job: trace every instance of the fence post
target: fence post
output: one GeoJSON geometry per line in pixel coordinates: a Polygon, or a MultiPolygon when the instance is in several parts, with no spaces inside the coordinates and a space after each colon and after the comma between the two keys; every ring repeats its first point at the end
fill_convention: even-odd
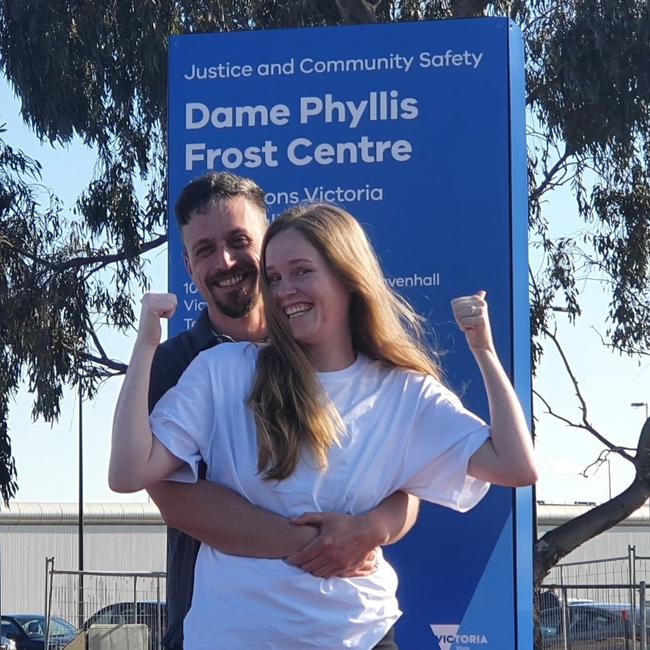
{"type": "Polygon", "coordinates": [[[157,601],[156,610],[157,642],[157,646],[156,650],[161,650],[162,637],[163,633],[162,624],[162,609],[161,604],[160,581],[160,575],[156,575],[156,595],[157,601]]]}
{"type": "Polygon", "coordinates": [[[50,629],[50,624],[52,597],[54,573],[54,563],[55,557],[46,558],[46,594],[44,618],[44,623],[45,627],[44,634],[45,640],[44,645],[45,649],[49,647],[50,629]],[[49,582],[48,579],[48,567],[49,569],[49,582]],[[51,568],[47,566],[51,564],[51,568]]]}
{"type": "Polygon", "coordinates": [[[134,603],[133,612],[133,623],[136,624],[137,622],[137,576],[133,575],[133,605],[134,603]]]}
{"type": "Polygon", "coordinates": [[[628,559],[629,567],[630,589],[630,602],[631,608],[630,615],[633,633],[632,636],[632,649],[637,650],[636,635],[636,570],[636,547],[633,545],[628,545],[628,559]]]}
{"type": "Polygon", "coordinates": [[[641,580],[639,588],[639,602],[640,608],[639,615],[640,637],[640,650],[647,650],[646,609],[646,582],[641,580]]]}
{"type": "Polygon", "coordinates": [[[569,631],[569,610],[567,592],[567,587],[561,584],[562,610],[562,623],[563,645],[563,650],[570,650],[569,631]]]}
{"type": "Polygon", "coordinates": [[[45,560],[45,580],[44,603],[44,608],[45,632],[45,636],[47,636],[47,631],[48,609],[48,595],[49,591],[48,587],[49,571],[50,558],[46,557],[45,560]]]}

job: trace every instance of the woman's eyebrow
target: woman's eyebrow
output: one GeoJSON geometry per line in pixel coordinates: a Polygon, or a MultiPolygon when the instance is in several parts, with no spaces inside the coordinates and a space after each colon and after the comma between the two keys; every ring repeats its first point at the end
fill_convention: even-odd
{"type": "MultiPolygon", "coordinates": [[[[300,263],[308,263],[312,264],[313,262],[314,261],[308,258],[290,258],[286,263],[290,265],[294,265],[300,263]]],[[[274,265],[269,264],[265,266],[265,270],[274,269],[274,265]]]]}

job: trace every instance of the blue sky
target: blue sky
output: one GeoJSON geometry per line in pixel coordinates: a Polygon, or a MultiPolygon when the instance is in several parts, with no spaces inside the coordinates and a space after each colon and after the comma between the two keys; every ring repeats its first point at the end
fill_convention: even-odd
{"type": "MultiPolygon", "coordinates": [[[[630,402],[650,402],[650,365],[647,360],[637,361],[610,354],[602,347],[598,332],[604,332],[606,308],[601,287],[596,281],[585,281],[584,315],[577,327],[571,327],[559,317],[560,334],[588,404],[591,420],[595,427],[617,444],[634,447],[644,418],[643,409],[631,409],[630,402]]],[[[53,426],[31,420],[31,398],[24,387],[16,397],[9,421],[14,453],[18,468],[18,501],[52,501],[71,502],[77,499],[77,473],[78,401],[74,391],[66,391],[59,422],[53,426]]],[[[595,476],[584,478],[578,475],[601,451],[602,445],[584,431],[569,428],[542,413],[544,407],[537,401],[538,432],[537,451],[542,473],[536,496],[548,502],[603,501],[608,497],[607,466],[602,467],[595,476]]],[[[40,143],[21,122],[19,104],[4,79],[0,77],[0,123],[7,123],[6,141],[39,160],[44,166],[43,179],[69,207],[92,176],[95,159],[93,152],[77,141],[66,147],[40,143]]],[[[110,492],[106,482],[112,412],[122,380],[118,378],[106,382],[93,403],[84,403],[84,495],[87,502],[146,501],[146,494],[123,495],[110,492]]],[[[536,387],[560,414],[578,418],[578,405],[571,385],[560,365],[553,349],[549,346],[541,366],[536,387]]],[[[570,198],[559,191],[550,199],[546,209],[553,214],[554,234],[570,234],[579,227],[570,198]]],[[[632,468],[623,460],[611,458],[612,490],[615,495],[626,487],[632,479],[632,468]]],[[[152,290],[166,290],[166,250],[159,250],[151,256],[152,290]]],[[[113,357],[127,362],[131,339],[105,331],[107,352],[113,357]]],[[[531,251],[532,268],[538,263],[535,252],[531,251]]]]}

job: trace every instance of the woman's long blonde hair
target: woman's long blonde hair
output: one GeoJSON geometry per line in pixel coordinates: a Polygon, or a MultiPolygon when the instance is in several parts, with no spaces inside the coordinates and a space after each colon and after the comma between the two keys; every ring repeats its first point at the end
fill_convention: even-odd
{"type": "Polygon", "coordinates": [[[270,344],[260,351],[254,382],[248,401],[255,417],[258,439],[258,470],[266,472],[266,478],[281,480],[290,476],[297,466],[303,447],[310,451],[321,468],[326,467],[328,450],[338,439],[340,421],[323,392],[305,347],[292,338],[286,315],[277,307],[271,294],[265,270],[266,249],[270,241],[279,233],[289,229],[296,229],[315,247],[351,292],[349,320],[354,349],[372,359],[382,361],[389,365],[433,376],[440,381],[441,373],[436,358],[423,342],[423,321],[405,300],[390,289],[383,275],[376,255],[362,227],[351,215],[342,209],[328,204],[310,204],[292,208],[271,223],[264,238],[261,253],[261,285],[270,344]]]}

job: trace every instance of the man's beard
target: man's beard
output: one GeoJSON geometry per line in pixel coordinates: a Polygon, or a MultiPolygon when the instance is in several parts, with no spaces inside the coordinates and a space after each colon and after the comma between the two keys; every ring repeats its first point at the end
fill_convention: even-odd
{"type": "Polygon", "coordinates": [[[259,299],[259,293],[256,289],[255,285],[249,290],[237,290],[228,295],[227,301],[215,298],[215,305],[220,312],[227,317],[235,319],[242,318],[250,313],[257,303],[259,299]]]}
{"type": "MultiPolygon", "coordinates": [[[[245,286],[236,288],[224,294],[224,289],[220,288],[216,291],[211,292],[216,307],[221,313],[227,317],[235,319],[241,318],[249,314],[256,305],[259,299],[258,280],[258,272],[256,267],[252,265],[242,264],[229,272],[226,277],[231,277],[241,272],[244,276],[245,286]]],[[[211,279],[211,284],[214,284],[225,275],[222,275],[211,279]]]]}

